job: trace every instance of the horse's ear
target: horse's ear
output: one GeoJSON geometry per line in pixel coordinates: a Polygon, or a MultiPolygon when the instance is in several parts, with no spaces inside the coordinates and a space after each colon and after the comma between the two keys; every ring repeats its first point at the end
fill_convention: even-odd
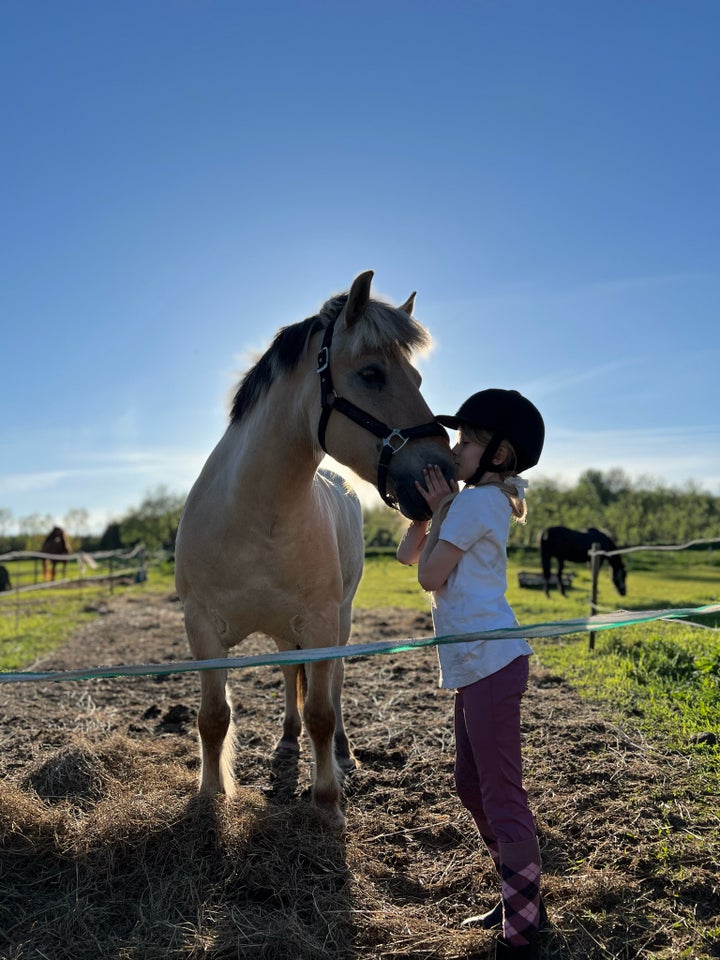
{"type": "Polygon", "coordinates": [[[374,271],[370,270],[358,275],[353,282],[349,292],[345,313],[345,322],[348,327],[352,327],[363,314],[366,308],[370,298],[370,289],[374,271]]]}
{"type": "Polygon", "coordinates": [[[405,303],[398,307],[399,310],[406,313],[407,315],[412,316],[413,311],[415,302],[416,292],[413,292],[409,297],[405,303]]]}

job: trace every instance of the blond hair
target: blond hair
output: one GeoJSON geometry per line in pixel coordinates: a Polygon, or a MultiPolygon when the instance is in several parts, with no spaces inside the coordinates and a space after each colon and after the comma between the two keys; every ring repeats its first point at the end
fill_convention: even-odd
{"type": "MultiPolygon", "coordinates": [[[[496,485],[504,492],[510,502],[513,518],[518,522],[523,524],[527,523],[527,505],[526,500],[518,495],[516,486],[503,482],[509,478],[517,475],[517,455],[511,443],[503,438],[498,448],[498,453],[502,455],[502,460],[497,466],[493,464],[492,471],[500,476],[500,482],[494,480],[486,481],[486,483],[496,485]]],[[[464,438],[487,447],[494,434],[492,430],[473,426],[469,424],[462,424],[461,430],[464,438]]]]}

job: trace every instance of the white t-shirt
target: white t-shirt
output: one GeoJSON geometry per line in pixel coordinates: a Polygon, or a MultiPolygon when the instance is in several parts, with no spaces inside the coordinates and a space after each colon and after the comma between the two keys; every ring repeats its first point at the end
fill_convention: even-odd
{"type": "MultiPolygon", "coordinates": [[[[455,497],[440,528],[439,539],[449,542],[465,552],[443,586],[432,594],[432,612],[435,635],[439,637],[517,626],[517,620],[505,597],[507,587],[506,564],[506,550],[511,514],[511,506],[506,496],[496,485],[483,485],[476,487],[466,487],[455,497]]],[[[462,642],[437,646],[440,669],[440,686],[450,688],[465,686],[496,672],[520,656],[532,654],[532,649],[524,638],[462,642]]]]}

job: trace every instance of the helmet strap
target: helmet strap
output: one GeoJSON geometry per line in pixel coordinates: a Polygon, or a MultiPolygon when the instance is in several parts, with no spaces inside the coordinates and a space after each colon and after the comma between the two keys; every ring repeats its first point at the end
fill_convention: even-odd
{"type": "Polygon", "coordinates": [[[505,437],[500,433],[496,431],[492,436],[487,445],[480,458],[477,469],[473,475],[465,482],[469,485],[477,485],[480,481],[485,473],[493,468],[493,459],[505,437]]]}

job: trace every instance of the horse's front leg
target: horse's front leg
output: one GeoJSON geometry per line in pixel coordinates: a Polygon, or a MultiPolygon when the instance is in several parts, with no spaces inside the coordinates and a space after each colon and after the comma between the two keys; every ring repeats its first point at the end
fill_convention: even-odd
{"type": "Polygon", "coordinates": [[[299,753],[299,739],[302,728],[302,723],[298,706],[298,701],[302,706],[304,675],[304,671],[302,665],[281,665],[284,681],[284,708],[283,733],[275,748],[278,753],[295,755],[299,753]]]}
{"type": "MultiPolygon", "coordinates": [[[[336,718],[334,738],[334,749],[335,757],[339,766],[344,773],[350,772],[357,768],[357,763],[352,753],[344,725],[342,705],[342,692],[344,680],[344,660],[339,658],[335,662],[332,683],[332,700],[336,718]]],[[[349,639],[351,628],[351,611],[349,605],[347,609],[341,610],[340,619],[339,640],[340,646],[345,646],[349,639]]]]}
{"type": "Polygon", "coordinates": [[[227,670],[206,670],[200,672],[201,682],[201,704],[198,716],[198,726],[201,742],[202,760],[200,789],[201,793],[212,795],[222,793],[230,797],[235,793],[234,763],[235,755],[235,741],[234,732],[231,728],[232,712],[226,689],[227,677],[227,670]]]}
{"type": "Polygon", "coordinates": [[[544,548],[544,543],[541,546],[541,562],[544,592],[546,597],[550,598],[551,563],[551,557],[546,552],[544,548]]]}
{"type": "Polygon", "coordinates": [[[340,808],[341,793],[340,786],[340,775],[335,759],[333,746],[336,720],[331,691],[335,666],[333,661],[319,661],[306,664],[308,679],[308,690],[303,713],[303,719],[311,741],[315,766],[313,793],[313,800],[331,822],[340,827],[344,826],[345,820],[340,808]]]}
{"type": "Polygon", "coordinates": [[[339,659],[334,662],[332,682],[332,700],[335,713],[334,748],[334,754],[337,762],[343,773],[348,773],[356,769],[357,763],[351,750],[344,725],[342,707],[342,689],[344,681],[344,662],[339,659]]]}
{"type": "Polygon", "coordinates": [[[559,591],[564,598],[566,595],[562,577],[564,567],[564,563],[562,559],[558,559],[558,571],[557,575],[558,583],[558,587],[559,591]]]}

